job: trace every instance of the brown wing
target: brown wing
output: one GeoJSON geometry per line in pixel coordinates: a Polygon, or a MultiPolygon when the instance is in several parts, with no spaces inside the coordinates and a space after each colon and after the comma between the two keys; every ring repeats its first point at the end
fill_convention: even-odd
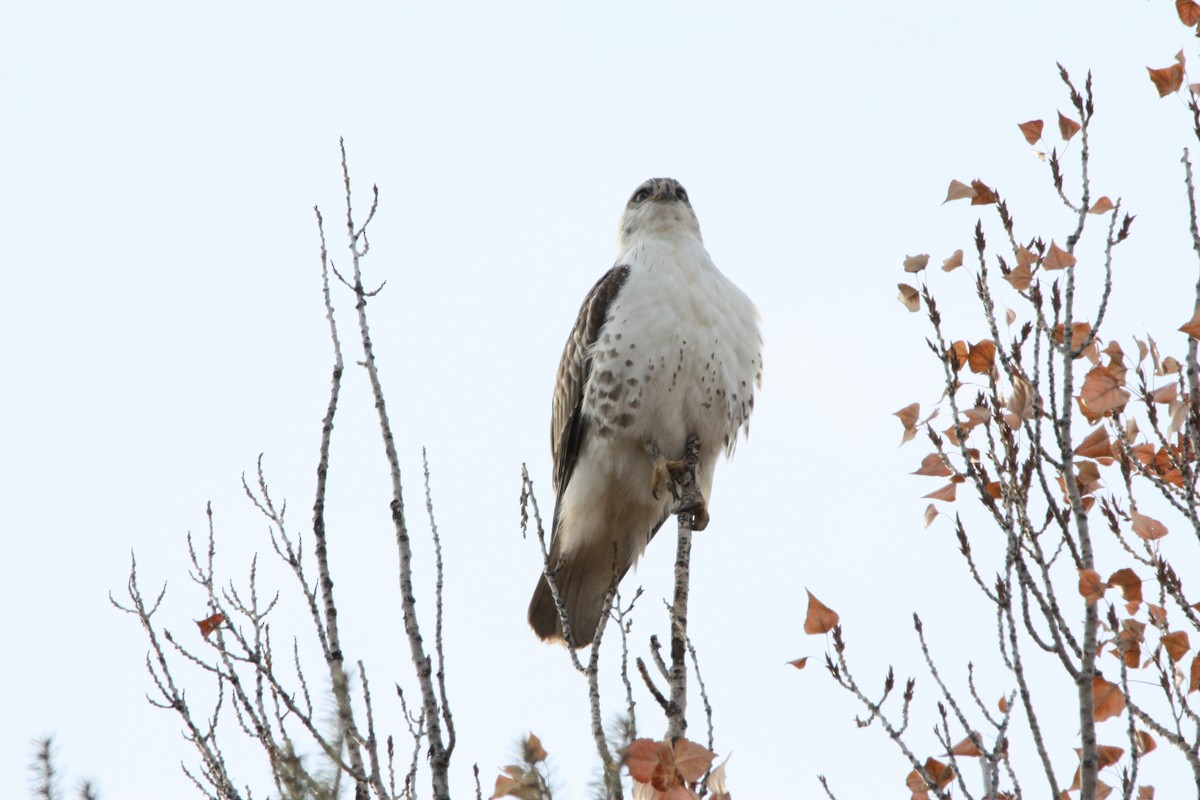
{"type": "Polygon", "coordinates": [[[585,426],[581,413],[583,394],[591,369],[591,349],[607,317],[610,305],[630,272],[629,266],[620,265],[612,268],[595,284],[584,299],[574,326],[566,342],[558,370],[552,406],[551,437],[555,494],[560,497],[570,479],[578,454],[585,426]]]}

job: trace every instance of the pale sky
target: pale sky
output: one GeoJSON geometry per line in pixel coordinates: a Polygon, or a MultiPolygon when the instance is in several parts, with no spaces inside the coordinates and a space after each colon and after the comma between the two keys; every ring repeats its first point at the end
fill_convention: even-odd
{"type": "MultiPolygon", "coordinates": [[[[123,591],[133,550],[145,588],[168,584],[161,623],[196,646],[204,598],[187,577],[185,534],[205,532],[205,503],[213,502],[222,574],[242,582],[257,551],[265,584],[292,588],[269,562],[266,523],[242,496],[239,480],[261,452],[276,496],[288,499],[295,531],[308,526],[331,357],[321,300],[313,204],[325,211],[334,261],[343,262],[338,136],[345,136],[361,211],[373,182],[382,190],[366,274],[388,286],[372,303],[373,334],[400,452],[418,558],[429,564],[420,499],[420,448],[427,447],[446,562],[448,682],[460,738],[453,765],[456,796],[472,794],[471,765],[478,762],[487,792],[518,738],[534,730],[551,754],[561,797],[584,797],[596,766],[586,715],[586,687],[561,650],[537,642],[524,620],[541,557],[517,527],[520,463],[528,462],[544,513],[552,507],[548,429],[554,369],[581,298],[614,259],[616,223],[629,193],[647,176],[674,176],[687,187],[714,260],[760,307],[767,367],[749,438],[717,472],[710,527],[695,538],[691,623],[732,788],[739,797],[817,797],[822,772],[842,799],[901,795],[908,765],[878,729],[855,729],[856,706],[819,667],[826,642],[801,632],[806,587],[841,614],[858,679],[877,688],[889,664],[918,678],[917,749],[930,756],[933,695],[910,625],[917,610],[952,682],[964,684],[966,662],[995,659],[994,628],[960,562],[947,520],[922,528],[928,480],[909,476],[927,450],[919,441],[900,449],[895,409],[937,401],[940,369],[923,344],[928,325],[894,300],[905,255],[968,248],[979,208],[941,204],[949,180],[980,178],[1005,192],[1023,235],[1065,236],[1069,220],[1016,123],[1070,109],[1054,63],[1096,78],[1095,191],[1121,197],[1139,220],[1120,255],[1109,331],[1182,344],[1172,331],[1190,315],[1194,274],[1179,158],[1191,125],[1181,102],[1155,96],[1144,66],[1166,66],[1179,48],[1199,59],[1194,39],[1164,3],[761,3],[609,2],[592,9],[561,3],[45,3],[10,0],[0,30],[4,123],[0,128],[0,228],[5,244],[0,338],[3,541],[0,594],[6,618],[0,713],[0,797],[25,797],[32,738],[53,732],[69,776],[95,778],[105,798],[194,797],[178,763],[196,763],[175,716],[148,706],[144,634],[106,599],[123,591]],[[814,656],[802,673],[784,662],[814,656]]],[[[394,715],[387,686],[412,679],[399,611],[386,470],[364,374],[350,366],[335,435],[329,521],[346,651],[367,662],[381,708],[394,715]]],[[[674,540],[660,535],[623,586],[646,588],[634,634],[663,633],[674,540]]],[[[981,339],[968,273],[931,276],[962,338],[981,339]]],[[[1074,767],[1072,717],[1049,713],[1065,781],[1074,767]]],[[[664,726],[644,690],[638,702],[643,735],[660,736],[664,726]]],[[[272,630],[309,633],[293,601],[282,606],[272,630]]],[[[1190,789],[1190,775],[1165,771],[1154,781],[1162,797],[1190,789]]],[[[344,340],[351,342],[352,301],[344,290],[336,298],[344,340]]],[[[992,670],[981,677],[988,697],[1007,691],[1011,679],[992,670]]],[[[1047,660],[1048,698],[1072,691],[1047,660]]],[[[1177,552],[1179,572],[1200,568],[1195,547],[1177,552]]],[[[198,703],[208,689],[194,672],[179,668],[198,703]]],[[[245,773],[260,798],[269,788],[255,765],[245,773]]],[[[616,685],[606,689],[608,714],[622,707],[616,685]]]]}

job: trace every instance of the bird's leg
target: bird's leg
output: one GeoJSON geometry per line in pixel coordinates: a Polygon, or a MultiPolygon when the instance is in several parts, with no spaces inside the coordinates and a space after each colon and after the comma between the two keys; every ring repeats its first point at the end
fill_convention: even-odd
{"type": "Polygon", "coordinates": [[[694,531],[704,530],[709,521],[705,500],[698,485],[697,474],[700,452],[699,437],[689,436],[683,459],[668,459],[661,455],[656,445],[649,443],[644,444],[646,451],[654,463],[651,479],[652,494],[657,500],[659,487],[665,482],[676,504],[671,513],[679,515],[689,515],[689,527],[694,531]]]}

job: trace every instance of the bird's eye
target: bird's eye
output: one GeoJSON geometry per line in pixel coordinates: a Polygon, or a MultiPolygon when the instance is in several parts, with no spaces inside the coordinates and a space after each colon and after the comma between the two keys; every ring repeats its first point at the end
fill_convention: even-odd
{"type": "Polygon", "coordinates": [[[640,188],[634,195],[631,202],[638,203],[645,202],[651,195],[649,188],[640,188]]]}

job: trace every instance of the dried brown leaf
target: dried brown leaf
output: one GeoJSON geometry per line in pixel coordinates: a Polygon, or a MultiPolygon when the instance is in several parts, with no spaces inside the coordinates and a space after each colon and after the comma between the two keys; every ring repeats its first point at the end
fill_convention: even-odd
{"type": "Polygon", "coordinates": [[[1132,528],[1134,533],[1141,538],[1150,541],[1160,539],[1168,533],[1167,528],[1160,522],[1150,517],[1133,511],[1132,516],[1132,528]]]}
{"type": "Polygon", "coordinates": [[[917,273],[923,271],[927,266],[930,259],[929,254],[921,254],[914,256],[906,256],[903,265],[905,272],[912,273],[917,273]]]}
{"type": "Polygon", "coordinates": [[[1102,598],[1108,586],[1102,579],[1097,571],[1090,569],[1080,569],[1078,591],[1088,605],[1092,605],[1102,598]]]}
{"type": "Polygon", "coordinates": [[[898,283],[899,294],[897,298],[908,311],[913,312],[920,311],[921,303],[919,290],[912,286],[904,283],[898,283]]]}
{"type": "Polygon", "coordinates": [[[964,253],[962,249],[958,249],[948,258],[943,260],[942,268],[944,272],[949,272],[957,268],[962,266],[964,253]]]}
{"type": "Polygon", "coordinates": [[[972,187],[975,193],[971,200],[971,206],[993,204],[997,202],[998,198],[995,192],[980,180],[973,180],[972,187]]]}
{"type": "Polygon", "coordinates": [[[944,203],[959,199],[974,198],[976,192],[972,187],[957,180],[951,180],[944,203]]]}
{"type": "Polygon", "coordinates": [[[967,359],[967,363],[972,373],[986,375],[991,373],[995,362],[996,350],[995,342],[986,339],[970,345],[967,359]]]}
{"type": "Polygon", "coordinates": [[[956,484],[952,482],[922,497],[926,499],[938,500],[948,502],[954,502],[956,498],[956,484]]]}
{"type": "Polygon", "coordinates": [[[1174,93],[1182,87],[1184,76],[1184,64],[1177,63],[1167,67],[1158,69],[1147,67],[1150,78],[1161,98],[1174,93]]]}
{"type": "Polygon", "coordinates": [[[1112,449],[1107,427],[1102,425],[1086,437],[1075,450],[1074,454],[1083,458],[1090,458],[1095,459],[1106,465],[1113,463],[1115,456],[1112,449]]]}
{"type": "Polygon", "coordinates": [[[892,414],[899,418],[904,428],[904,431],[901,444],[906,443],[915,437],[916,433],[916,426],[918,422],[920,410],[919,403],[913,403],[892,414]]]}
{"type": "Polygon", "coordinates": [[[1189,638],[1185,631],[1177,631],[1162,636],[1160,642],[1166,650],[1169,658],[1174,663],[1179,662],[1183,657],[1191,648],[1189,638]]]}
{"type": "Polygon", "coordinates": [[[1074,266],[1077,262],[1076,258],[1069,252],[1061,248],[1052,240],[1049,251],[1043,260],[1042,264],[1045,269],[1050,270],[1056,270],[1074,266]]]}
{"type": "Polygon", "coordinates": [[[1176,0],[1176,9],[1180,20],[1185,26],[1194,27],[1200,22],[1200,3],[1195,2],[1195,0],[1176,0]]]}
{"type": "Polygon", "coordinates": [[[1095,202],[1091,208],[1089,208],[1087,213],[1100,215],[1112,210],[1115,207],[1111,200],[1107,196],[1103,196],[1095,202]]]}
{"type": "Polygon", "coordinates": [[[531,731],[526,742],[525,749],[529,759],[535,763],[543,762],[547,759],[548,755],[539,738],[531,731]]]}
{"type": "Polygon", "coordinates": [[[1032,282],[1032,271],[1029,265],[1019,265],[1002,277],[1017,291],[1022,292],[1028,289],[1032,282]]]}
{"type": "Polygon", "coordinates": [[[1178,329],[1194,339],[1200,339],[1200,306],[1198,306],[1190,320],[1178,329]]]}
{"type": "Polygon", "coordinates": [[[1126,709],[1126,700],[1119,686],[1106,680],[1096,674],[1093,678],[1093,697],[1094,713],[1096,722],[1100,722],[1119,715],[1126,709]]]}
{"type": "Polygon", "coordinates": [[[1101,416],[1111,411],[1124,408],[1131,394],[1122,388],[1119,382],[1106,367],[1096,366],[1089,371],[1082,385],[1079,398],[1091,414],[1101,416]]]}
{"type": "Polygon", "coordinates": [[[1111,575],[1108,581],[1108,585],[1118,587],[1121,591],[1124,600],[1129,603],[1142,603],[1142,581],[1131,568],[1122,568],[1111,575]]]}
{"type": "Polygon", "coordinates": [[[1026,141],[1031,145],[1036,145],[1041,138],[1044,125],[1043,120],[1037,119],[1023,123],[1019,123],[1019,127],[1026,141]]]}
{"type": "Polygon", "coordinates": [[[225,616],[220,613],[216,613],[204,619],[197,622],[202,637],[206,638],[218,628],[225,620],[225,616]]]}
{"type": "Polygon", "coordinates": [[[951,475],[952,471],[947,467],[938,453],[934,452],[929,454],[922,459],[921,466],[911,474],[916,475],[924,476],[945,477],[951,475]]]}
{"type": "Polygon", "coordinates": [[[972,739],[971,736],[967,736],[953,747],[950,752],[955,756],[966,757],[978,757],[984,755],[972,739]]]}
{"type": "Polygon", "coordinates": [[[1065,116],[1060,112],[1058,112],[1059,130],[1064,141],[1068,141],[1073,138],[1076,133],[1081,129],[1081,125],[1077,122],[1065,116]]]}
{"type": "Polygon", "coordinates": [[[812,635],[823,634],[833,629],[839,623],[839,617],[837,613],[820,602],[811,592],[806,590],[808,597],[808,606],[804,626],[804,633],[812,635]]]}

